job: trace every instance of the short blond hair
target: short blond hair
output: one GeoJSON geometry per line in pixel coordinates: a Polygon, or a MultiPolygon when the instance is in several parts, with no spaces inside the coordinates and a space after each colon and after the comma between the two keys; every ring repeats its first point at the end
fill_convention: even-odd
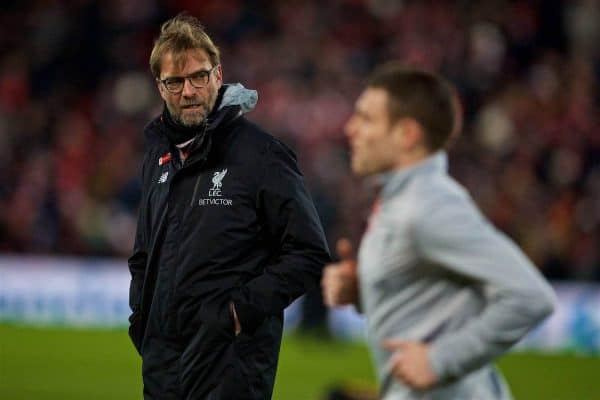
{"type": "Polygon", "coordinates": [[[198,19],[186,13],[181,13],[162,24],[160,34],[154,43],[149,62],[151,71],[155,79],[160,77],[162,57],[168,52],[172,52],[175,59],[175,63],[181,63],[184,58],[184,54],[187,50],[200,49],[204,50],[208,54],[212,67],[220,63],[220,52],[211,39],[198,19]]]}

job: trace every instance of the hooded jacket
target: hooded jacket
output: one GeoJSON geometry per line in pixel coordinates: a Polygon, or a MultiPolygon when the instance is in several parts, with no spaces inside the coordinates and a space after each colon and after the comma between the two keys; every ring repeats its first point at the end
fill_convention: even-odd
{"type": "Polygon", "coordinates": [[[128,262],[132,277],[130,289],[130,336],[143,361],[144,397],[150,399],[265,399],[271,397],[280,345],[285,307],[319,281],[322,267],[330,259],[322,227],[297,165],[295,155],[283,144],[244,118],[243,114],[253,108],[257,98],[256,93],[238,84],[221,87],[216,107],[200,128],[187,158],[182,160],[177,149],[167,139],[168,124],[159,116],[144,129],[148,144],[142,168],[143,188],[134,251],[128,262]],[[234,304],[243,332],[236,337],[230,306],[234,304]]]}

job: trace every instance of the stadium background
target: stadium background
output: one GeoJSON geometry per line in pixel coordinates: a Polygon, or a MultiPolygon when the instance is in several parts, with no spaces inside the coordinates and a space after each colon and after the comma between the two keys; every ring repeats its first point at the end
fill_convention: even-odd
{"type": "MultiPolygon", "coordinates": [[[[392,59],[440,72],[458,85],[466,116],[463,134],[450,151],[450,172],[469,189],[482,210],[496,225],[515,239],[559,290],[565,305],[558,317],[517,354],[505,358],[501,364],[518,398],[571,399],[600,399],[600,286],[600,5],[597,0],[505,1],[416,1],[370,0],[290,1],[179,0],[45,1],[2,1],[0,21],[0,399],[106,398],[139,398],[139,363],[125,335],[122,302],[107,311],[98,299],[112,298],[101,289],[122,287],[103,274],[127,278],[124,260],[131,248],[140,189],[138,173],[143,142],[141,129],[162,107],[146,62],[160,23],[184,9],[200,18],[221,50],[225,82],[239,82],[260,92],[258,106],[249,116],[296,150],[330,243],[345,233],[358,243],[370,200],[369,191],[349,174],[347,147],[341,130],[366,75],[378,63],[392,59]]],[[[363,345],[336,341],[341,337],[357,337],[354,316],[329,318],[314,291],[290,315],[289,334],[285,342],[275,398],[299,400],[325,398],[325,393],[340,380],[358,380],[360,386],[372,387],[373,375],[363,345]]]]}

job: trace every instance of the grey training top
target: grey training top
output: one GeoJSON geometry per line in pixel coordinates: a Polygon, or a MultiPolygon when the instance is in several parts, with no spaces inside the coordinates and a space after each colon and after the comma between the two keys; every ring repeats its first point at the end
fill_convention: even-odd
{"type": "Polygon", "coordinates": [[[511,399],[510,391],[491,363],[493,359],[506,351],[553,310],[555,298],[551,288],[533,265],[513,242],[493,227],[481,214],[464,188],[447,174],[447,155],[440,151],[412,167],[388,174],[382,191],[379,211],[373,214],[359,250],[360,306],[366,317],[368,338],[381,384],[381,395],[384,400],[409,399],[458,399],[462,400],[511,399]],[[442,383],[434,389],[423,392],[413,391],[391,375],[387,362],[391,354],[381,346],[388,337],[423,341],[431,343],[430,359],[434,370],[442,383]]]}

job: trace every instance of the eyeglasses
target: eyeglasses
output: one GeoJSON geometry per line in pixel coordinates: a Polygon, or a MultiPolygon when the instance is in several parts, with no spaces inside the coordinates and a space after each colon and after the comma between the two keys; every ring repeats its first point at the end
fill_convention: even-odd
{"type": "Polygon", "coordinates": [[[172,77],[166,78],[162,80],[158,79],[169,92],[174,93],[179,93],[184,89],[185,80],[189,80],[191,85],[195,88],[203,88],[207,86],[209,82],[210,75],[213,71],[219,64],[217,64],[208,70],[201,70],[187,76],[183,77],[172,77]]]}

